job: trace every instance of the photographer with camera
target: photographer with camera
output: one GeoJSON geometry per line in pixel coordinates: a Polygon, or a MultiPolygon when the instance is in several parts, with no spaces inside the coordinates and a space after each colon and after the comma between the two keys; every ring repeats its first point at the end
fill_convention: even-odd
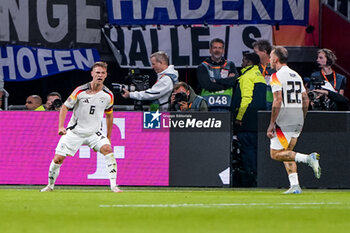
{"type": "MultiPolygon", "coordinates": [[[[321,70],[313,73],[311,75],[311,79],[315,79],[319,81],[322,81],[329,82],[337,93],[344,95],[344,93],[346,85],[346,78],[345,76],[335,72],[331,67],[335,64],[336,59],[337,59],[335,55],[331,50],[324,48],[319,50],[318,49],[318,54],[317,61],[318,65],[321,70]]],[[[312,85],[311,81],[309,86],[308,84],[308,87],[310,90],[317,89],[312,85]]]]}
{"type": "MultiPolygon", "coordinates": [[[[125,89],[130,92],[139,91],[143,91],[149,89],[149,77],[150,76],[141,74],[139,69],[137,68],[130,68],[129,71],[128,76],[125,77],[125,81],[129,84],[112,83],[113,90],[114,92],[119,94],[123,94],[125,89]]],[[[137,111],[143,111],[143,101],[139,100],[134,100],[134,110],[137,111]]]]}
{"type": "Polygon", "coordinates": [[[146,100],[151,100],[152,102],[150,111],[154,111],[158,109],[162,111],[167,111],[169,107],[169,99],[172,92],[174,86],[178,81],[178,72],[175,70],[173,65],[169,65],[169,59],[166,53],[162,51],[157,51],[159,52],[153,53],[150,57],[152,67],[157,74],[157,80],[155,84],[150,88],[146,90],[142,91],[135,91],[131,92],[125,88],[123,88],[122,96],[125,98],[129,98],[143,101],[146,100]]]}
{"type": "Polygon", "coordinates": [[[63,104],[62,101],[61,95],[57,92],[52,92],[47,95],[47,100],[44,106],[46,111],[60,111],[62,104],[63,104]]]}
{"type": "Polygon", "coordinates": [[[171,106],[169,110],[172,111],[208,111],[208,106],[206,100],[202,97],[197,95],[194,91],[187,83],[183,82],[178,82],[180,83],[175,84],[173,92],[171,96],[171,106]]]}

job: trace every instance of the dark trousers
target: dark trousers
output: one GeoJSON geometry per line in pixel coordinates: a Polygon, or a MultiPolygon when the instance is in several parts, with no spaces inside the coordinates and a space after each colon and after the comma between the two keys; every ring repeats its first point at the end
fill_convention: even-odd
{"type": "Polygon", "coordinates": [[[257,172],[257,132],[254,132],[245,131],[241,132],[237,132],[237,137],[241,145],[240,151],[241,149],[241,176],[241,186],[248,187],[254,187],[258,184],[256,184],[257,172]]]}

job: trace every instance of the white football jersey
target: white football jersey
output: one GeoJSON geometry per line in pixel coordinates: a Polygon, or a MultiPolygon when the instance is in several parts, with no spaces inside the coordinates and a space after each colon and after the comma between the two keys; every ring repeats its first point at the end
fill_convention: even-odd
{"type": "Polygon", "coordinates": [[[273,93],[277,91],[282,91],[282,103],[280,111],[276,121],[276,124],[281,127],[283,126],[298,125],[303,125],[304,121],[302,106],[302,93],[305,92],[305,88],[303,84],[303,81],[299,74],[287,66],[282,66],[277,72],[272,75],[270,83],[273,93]]]}
{"type": "Polygon", "coordinates": [[[107,87],[103,86],[103,89],[97,93],[93,94],[88,94],[87,91],[91,89],[91,85],[92,84],[88,83],[83,85],[76,88],[70,96],[63,104],[69,108],[73,108],[73,114],[70,120],[67,128],[71,129],[73,133],[84,135],[90,135],[97,132],[101,129],[104,113],[109,114],[113,114],[113,107],[114,99],[113,94],[107,87]]]}

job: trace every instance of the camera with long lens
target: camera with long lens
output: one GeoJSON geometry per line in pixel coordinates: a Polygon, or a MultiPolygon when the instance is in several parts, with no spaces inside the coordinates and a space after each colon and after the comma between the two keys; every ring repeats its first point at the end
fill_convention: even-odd
{"type": "Polygon", "coordinates": [[[181,110],[181,104],[179,103],[183,102],[187,102],[188,101],[188,97],[186,93],[184,92],[179,92],[174,95],[174,101],[172,105],[172,110],[178,111],[181,110]]]}
{"type": "Polygon", "coordinates": [[[308,96],[310,100],[310,109],[313,110],[326,110],[327,106],[325,101],[325,97],[324,96],[317,93],[318,92],[310,91],[308,94],[308,96]]]}
{"type": "Polygon", "coordinates": [[[136,91],[141,91],[149,89],[149,76],[147,75],[143,75],[141,74],[139,69],[137,68],[133,69],[129,69],[128,77],[127,75],[125,78],[126,84],[112,83],[112,85],[114,92],[119,93],[123,93],[123,88],[131,92],[136,91]]]}
{"type": "MultiPolygon", "coordinates": [[[[310,91],[308,94],[308,96],[310,100],[310,109],[313,110],[332,110],[334,103],[330,99],[325,96],[314,91],[310,91]]],[[[315,78],[311,78],[310,81],[311,87],[312,85],[314,89],[322,89],[322,86],[325,85],[325,81],[324,80],[320,80],[315,78]]]]}
{"type": "Polygon", "coordinates": [[[54,110],[59,109],[62,105],[63,103],[61,99],[55,99],[52,103],[52,104],[48,110],[54,110]]]}
{"type": "MultiPolygon", "coordinates": [[[[125,82],[128,84],[112,83],[113,92],[123,94],[125,89],[130,92],[137,91],[143,91],[149,89],[150,86],[149,81],[149,77],[150,76],[141,74],[139,69],[137,68],[130,68],[128,74],[125,78],[125,82]]],[[[134,100],[134,110],[143,110],[143,101],[138,100],[134,100]]]]}
{"type": "Polygon", "coordinates": [[[122,84],[116,83],[112,83],[113,89],[116,93],[120,93],[123,94],[124,92],[123,88],[124,89],[125,89],[130,92],[137,90],[134,88],[136,87],[132,85],[122,84]]]}
{"type": "Polygon", "coordinates": [[[175,94],[174,99],[174,104],[177,104],[181,102],[187,102],[188,100],[187,94],[184,92],[179,92],[175,94]]]}

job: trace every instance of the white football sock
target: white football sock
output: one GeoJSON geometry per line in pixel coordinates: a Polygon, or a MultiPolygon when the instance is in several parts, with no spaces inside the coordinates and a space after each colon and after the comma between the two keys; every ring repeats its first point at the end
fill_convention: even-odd
{"type": "Polygon", "coordinates": [[[300,153],[296,153],[295,158],[295,162],[298,162],[307,163],[307,157],[308,155],[300,153]]]}
{"type": "Polygon", "coordinates": [[[117,173],[117,165],[116,160],[113,153],[111,153],[106,155],[105,154],[105,158],[107,170],[109,177],[110,181],[110,185],[111,189],[112,189],[118,185],[116,185],[117,173]]]}
{"type": "Polygon", "coordinates": [[[289,179],[290,185],[292,187],[294,185],[299,185],[298,176],[298,174],[296,173],[292,173],[288,175],[289,179]]]}
{"type": "Polygon", "coordinates": [[[58,164],[54,163],[54,162],[52,159],[49,169],[48,182],[48,186],[53,189],[55,184],[55,182],[59,174],[60,170],[60,168],[62,164],[58,164]]]}

